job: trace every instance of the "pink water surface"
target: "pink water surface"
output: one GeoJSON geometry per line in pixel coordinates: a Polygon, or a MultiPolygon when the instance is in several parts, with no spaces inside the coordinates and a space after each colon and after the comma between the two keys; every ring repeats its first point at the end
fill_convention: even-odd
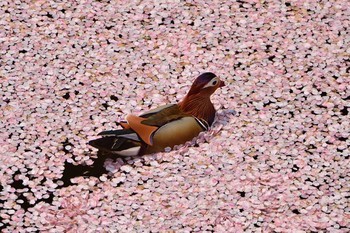
{"type": "Polygon", "coordinates": [[[349,157],[350,61],[350,2],[345,0],[325,1],[273,1],[190,1],[171,0],[145,1],[96,1],[2,0],[0,6],[0,228],[4,232],[287,232],[350,232],[350,161],[349,157]],[[92,165],[96,150],[86,144],[101,131],[117,127],[114,123],[132,112],[136,114],[160,105],[181,100],[188,90],[194,78],[204,71],[215,72],[227,85],[215,93],[212,99],[218,111],[216,121],[211,129],[192,141],[172,151],[142,157],[115,160],[107,159],[105,166],[109,172],[97,178],[92,176],[74,178],[71,185],[63,187],[61,179],[66,163],[92,165]]]}

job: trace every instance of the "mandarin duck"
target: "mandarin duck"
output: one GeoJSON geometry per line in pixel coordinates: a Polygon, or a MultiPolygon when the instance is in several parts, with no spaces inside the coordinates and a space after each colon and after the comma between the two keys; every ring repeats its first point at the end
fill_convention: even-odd
{"type": "Polygon", "coordinates": [[[90,145],[102,151],[122,156],[135,156],[164,151],[165,148],[185,143],[187,141],[191,140],[201,132],[207,130],[212,124],[215,117],[216,111],[209,97],[219,88],[225,86],[224,82],[219,79],[215,74],[208,72],[202,74],[196,78],[186,96],[179,103],[166,105],[153,109],[138,116],[131,114],[126,117],[126,121],[117,123],[124,129],[104,131],[98,134],[101,138],[89,141],[90,145]]]}

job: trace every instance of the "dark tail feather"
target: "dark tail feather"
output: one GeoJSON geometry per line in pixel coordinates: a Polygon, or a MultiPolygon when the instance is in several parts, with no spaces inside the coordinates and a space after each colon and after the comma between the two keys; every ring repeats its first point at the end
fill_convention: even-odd
{"type": "Polygon", "coordinates": [[[109,151],[111,151],[113,147],[113,146],[118,139],[115,137],[102,137],[104,138],[100,138],[93,140],[89,141],[89,145],[90,145],[100,150],[109,151]]]}
{"type": "Polygon", "coordinates": [[[103,131],[98,134],[100,136],[116,136],[128,134],[134,133],[134,131],[130,129],[121,129],[117,130],[111,130],[103,131]]]}
{"type": "Polygon", "coordinates": [[[124,156],[134,156],[139,155],[142,147],[143,149],[142,143],[132,140],[130,140],[126,138],[121,138],[113,136],[106,136],[108,137],[104,137],[89,141],[89,145],[90,145],[102,151],[119,155],[124,156]]]}

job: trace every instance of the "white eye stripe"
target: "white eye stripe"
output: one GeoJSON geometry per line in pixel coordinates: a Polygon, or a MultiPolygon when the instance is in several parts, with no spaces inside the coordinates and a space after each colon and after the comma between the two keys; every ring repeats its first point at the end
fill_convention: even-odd
{"type": "Polygon", "coordinates": [[[219,81],[220,80],[216,77],[214,78],[208,83],[204,86],[203,87],[202,89],[209,87],[216,86],[219,81]]]}

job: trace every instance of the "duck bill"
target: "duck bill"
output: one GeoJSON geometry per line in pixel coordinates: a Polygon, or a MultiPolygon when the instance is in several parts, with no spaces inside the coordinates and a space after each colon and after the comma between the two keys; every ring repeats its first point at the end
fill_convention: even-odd
{"type": "Polygon", "coordinates": [[[220,80],[220,82],[219,87],[223,87],[226,86],[224,82],[220,80]]]}

